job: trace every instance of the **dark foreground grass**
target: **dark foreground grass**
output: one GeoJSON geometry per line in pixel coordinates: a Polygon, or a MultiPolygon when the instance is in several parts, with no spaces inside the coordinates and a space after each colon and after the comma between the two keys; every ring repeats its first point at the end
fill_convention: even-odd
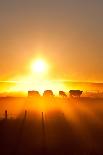
{"type": "MultiPolygon", "coordinates": [[[[27,114],[21,112],[21,115],[19,112],[19,116],[14,119],[8,118],[7,120],[5,119],[0,120],[0,155],[40,155],[44,154],[49,155],[102,155],[103,153],[103,117],[102,100],[98,102],[98,100],[94,101],[94,104],[90,102],[93,100],[89,100],[88,103],[82,99],[82,102],[78,103],[78,104],[72,101],[71,103],[66,101],[66,105],[58,105],[56,108],[52,107],[52,109],[41,111],[43,110],[37,112],[36,109],[33,111],[30,106],[26,106],[27,112],[27,114]]],[[[12,109],[16,105],[13,98],[13,102],[12,109]]],[[[28,104],[27,101],[25,103],[23,99],[22,100],[24,107],[26,107],[24,103],[28,104]]],[[[3,110],[3,103],[2,101],[1,109],[3,110]]],[[[64,100],[62,104],[65,104],[64,100]]]]}

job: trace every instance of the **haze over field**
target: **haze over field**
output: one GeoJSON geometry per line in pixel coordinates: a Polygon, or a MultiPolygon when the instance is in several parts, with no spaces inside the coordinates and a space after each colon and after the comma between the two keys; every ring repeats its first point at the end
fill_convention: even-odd
{"type": "Polygon", "coordinates": [[[96,93],[103,93],[103,85],[102,83],[98,83],[76,82],[60,81],[56,81],[56,80],[54,81],[40,81],[42,82],[38,81],[30,82],[31,81],[27,82],[17,82],[13,81],[9,82],[0,82],[0,96],[2,96],[13,95],[13,96],[17,95],[21,96],[21,95],[25,96],[26,95],[27,97],[28,90],[35,90],[39,91],[42,96],[44,90],[49,89],[53,90],[54,94],[57,95],[58,95],[60,90],[62,90],[66,92],[68,94],[71,89],[77,90],[79,89],[84,91],[84,95],[87,91],[88,92],[88,96],[90,92],[95,94],[96,93]]]}

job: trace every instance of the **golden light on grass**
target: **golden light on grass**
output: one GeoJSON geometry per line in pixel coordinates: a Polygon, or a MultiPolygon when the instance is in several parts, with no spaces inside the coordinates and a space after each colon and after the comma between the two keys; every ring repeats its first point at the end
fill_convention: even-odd
{"type": "Polygon", "coordinates": [[[33,73],[37,73],[42,74],[46,73],[48,69],[48,65],[43,59],[39,59],[35,61],[31,64],[31,69],[33,73]]]}

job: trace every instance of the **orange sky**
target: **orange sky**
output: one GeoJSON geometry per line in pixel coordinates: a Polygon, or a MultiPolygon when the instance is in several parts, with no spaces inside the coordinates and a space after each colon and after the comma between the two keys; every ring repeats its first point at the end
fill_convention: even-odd
{"type": "Polygon", "coordinates": [[[65,0],[61,1],[62,0],[42,1],[43,0],[37,1],[28,0],[22,1],[15,0],[6,1],[0,1],[0,50],[0,80],[17,80],[26,76],[30,75],[30,70],[29,65],[33,59],[35,60],[39,55],[48,62],[50,66],[49,75],[47,78],[56,79],[60,79],[74,81],[84,81],[99,82],[103,82],[103,29],[103,1],[99,0],[90,1],[74,0],[69,1],[65,0]]]}

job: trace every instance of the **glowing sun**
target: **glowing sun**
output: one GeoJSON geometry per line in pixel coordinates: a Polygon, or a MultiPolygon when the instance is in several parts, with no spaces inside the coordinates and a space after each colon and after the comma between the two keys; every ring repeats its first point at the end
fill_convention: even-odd
{"type": "Polygon", "coordinates": [[[48,67],[48,66],[44,60],[39,59],[37,60],[36,61],[32,63],[31,68],[32,72],[41,73],[45,73],[47,71],[48,67]]]}

